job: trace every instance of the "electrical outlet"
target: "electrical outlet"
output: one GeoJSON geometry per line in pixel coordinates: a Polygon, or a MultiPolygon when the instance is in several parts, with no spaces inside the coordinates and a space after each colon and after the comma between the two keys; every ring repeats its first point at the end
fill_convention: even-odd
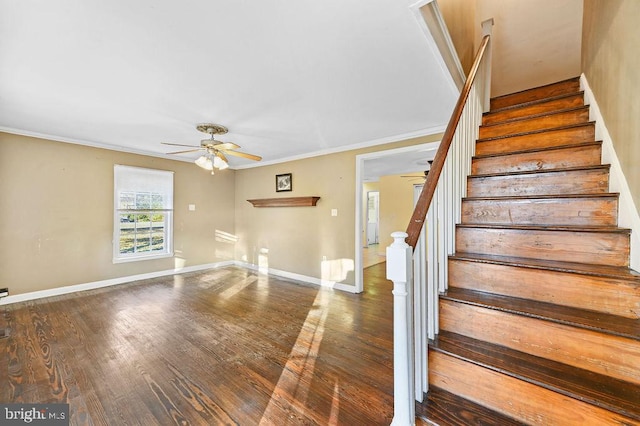
{"type": "Polygon", "coordinates": [[[0,298],[7,297],[9,295],[9,291],[8,288],[0,288],[0,298]]]}

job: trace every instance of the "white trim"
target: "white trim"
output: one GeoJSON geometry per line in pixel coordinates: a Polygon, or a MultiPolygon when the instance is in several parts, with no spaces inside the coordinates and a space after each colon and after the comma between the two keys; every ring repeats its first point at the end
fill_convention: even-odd
{"type": "MultiPolygon", "coordinates": [[[[114,264],[172,257],[174,256],[173,245],[174,236],[173,231],[173,224],[175,175],[174,171],[118,164],[114,164],[113,169],[113,204],[113,221],[112,260],[114,264]],[[151,216],[155,212],[162,211],[164,215],[164,227],[163,231],[164,241],[164,247],[162,251],[125,254],[120,252],[120,240],[122,229],[120,219],[122,212],[132,212],[136,210],[131,208],[125,209],[119,209],[120,200],[119,196],[121,192],[133,192],[138,195],[141,191],[154,193],[162,196],[162,209],[155,209],[150,206],[145,212],[151,216]]],[[[150,230],[154,229],[150,222],[150,230]]]]}
{"type": "Polygon", "coordinates": [[[626,179],[616,153],[611,136],[606,128],[605,121],[602,115],[593,93],[583,72],[580,78],[581,87],[584,91],[585,103],[590,105],[590,120],[596,122],[596,140],[602,140],[602,162],[605,164],[610,164],[610,177],[609,188],[610,192],[619,192],[618,226],[631,229],[631,242],[630,267],[636,271],[640,271],[640,215],[634,202],[626,179]]]}
{"type": "Polygon", "coordinates": [[[193,163],[193,159],[184,158],[153,152],[120,146],[72,138],[68,138],[24,130],[0,126],[0,132],[54,141],[59,142],[86,146],[114,151],[161,158],[171,160],[193,163]]]}
{"type": "MultiPolygon", "coordinates": [[[[258,266],[239,261],[225,261],[185,267],[128,276],[80,284],[59,287],[51,289],[31,292],[10,296],[0,299],[0,306],[27,301],[96,289],[143,280],[178,274],[193,272],[230,266],[237,266],[260,272],[265,272],[258,268],[258,266]]],[[[332,282],[313,277],[290,272],[269,268],[267,274],[311,284],[322,287],[330,288],[356,294],[356,286],[332,282]]]]}
{"type": "Polygon", "coordinates": [[[466,77],[458,55],[443,17],[436,1],[432,0],[420,0],[409,7],[417,22],[431,49],[440,60],[438,61],[445,74],[451,77],[451,84],[459,95],[465,83],[466,77]],[[422,13],[421,9],[426,6],[430,10],[435,22],[428,22],[422,13]]]}
{"type": "Polygon", "coordinates": [[[250,164],[246,165],[236,166],[235,169],[246,169],[271,165],[331,154],[376,146],[427,136],[444,132],[446,128],[447,123],[442,124],[412,132],[377,139],[369,141],[336,147],[307,153],[271,161],[263,161],[259,163],[250,164]]]}
{"type": "Polygon", "coordinates": [[[128,276],[73,285],[66,286],[20,294],[0,299],[0,305],[4,305],[43,298],[56,296],[111,286],[142,280],[154,278],[181,273],[185,273],[233,265],[237,262],[231,261],[219,262],[153,272],[128,276]]]}
{"type": "Polygon", "coordinates": [[[239,261],[235,261],[236,266],[244,267],[258,272],[302,282],[322,287],[330,288],[351,293],[357,293],[355,286],[338,283],[332,281],[328,281],[318,278],[295,273],[272,268],[268,268],[267,271],[257,265],[239,261]]]}
{"type": "MultiPolygon", "coordinates": [[[[234,170],[247,169],[272,165],[314,157],[382,145],[435,134],[444,132],[447,123],[445,123],[415,131],[348,145],[325,149],[279,159],[229,167],[229,169],[234,170]]],[[[56,136],[44,134],[18,129],[4,127],[0,126],[0,132],[67,143],[87,146],[115,151],[154,157],[183,162],[193,163],[192,159],[183,158],[147,151],[118,146],[56,136]]]]}
{"type": "Polygon", "coordinates": [[[438,148],[440,141],[434,142],[424,143],[400,148],[384,150],[363,154],[356,155],[355,159],[356,163],[355,212],[355,286],[355,292],[359,293],[364,290],[362,249],[363,245],[362,238],[362,227],[363,208],[362,204],[365,160],[382,158],[386,156],[415,151],[415,152],[438,148]]]}
{"type": "Polygon", "coordinates": [[[355,161],[356,162],[355,169],[356,182],[355,183],[355,253],[354,257],[355,261],[355,275],[354,273],[356,292],[358,293],[362,292],[364,288],[363,275],[363,256],[362,249],[363,245],[362,238],[362,225],[363,207],[362,202],[364,178],[364,163],[367,154],[357,155],[355,161]]]}
{"type": "MultiPolygon", "coordinates": [[[[154,260],[158,259],[174,257],[175,253],[173,251],[169,252],[159,252],[156,254],[151,254],[133,255],[128,257],[116,258],[115,255],[115,247],[118,247],[114,244],[112,244],[114,248],[114,256],[112,259],[112,263],[115,264],[135,262],[139,261],[154,260]]],[[[115,237],[112,241],[116,241],[115,237]]]]}

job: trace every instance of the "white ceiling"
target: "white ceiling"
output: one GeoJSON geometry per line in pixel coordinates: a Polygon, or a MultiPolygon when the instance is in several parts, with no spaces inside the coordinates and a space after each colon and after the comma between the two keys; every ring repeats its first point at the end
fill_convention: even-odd
{"type": "MultiPolygon", "coordinates": [[[[197,122],[212,122],[227,126],[230,132],[216,139],[238,143],[243,151],[262,156],[265,164],[442,131],[458,94],[430,38],[422,29],[409,6],[414,0],[294,0],[186,0],[182,1],[136,0],[85,0],[0,0],[0,130],[154,155],[173,150],[160,142],[171,142],[197,145],[206,136],[195,129],[197,122]]],[[[255,164],[245,159],[230,158],[231,167],[242,168],[255,164]]]]}

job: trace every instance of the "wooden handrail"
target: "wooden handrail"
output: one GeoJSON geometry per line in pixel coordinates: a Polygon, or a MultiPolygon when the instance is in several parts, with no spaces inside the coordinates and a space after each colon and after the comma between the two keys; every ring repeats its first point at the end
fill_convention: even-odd
{"type": "Polygon", "coordinates": [[[406,231],[408,235],[406,239],[407,244],[414,249],[425,221],[426,215],[435,192],[440,175],[444,166],[447,155],[468,98],[490,38],[489,34],[483,37],[472,67],[461,92],[438,149],[435,156],[417,203],[406,231]]]}

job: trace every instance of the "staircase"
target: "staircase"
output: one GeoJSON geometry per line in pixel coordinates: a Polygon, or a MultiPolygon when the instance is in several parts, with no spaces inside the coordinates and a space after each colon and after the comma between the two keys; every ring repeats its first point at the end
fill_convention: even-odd
{"type": "Polygon", "coordinates": [[[462,203],[462,219],[455,232],[456,254],[449,258],[449,290],[440,296],[440,332],[429,348],[429,392],[424,403],[416,407],[417,422],[446,425],[488,424],[583,425],[640,425],[640,275],[629,268],[630,246],[629,230],[617,227],[618,194],[608,193],[609,166],[601,164],[601,142],[595,141],[594,130],[577,78],[492,99],[490,112],[484,114],[466,197],[462,203]]]}

